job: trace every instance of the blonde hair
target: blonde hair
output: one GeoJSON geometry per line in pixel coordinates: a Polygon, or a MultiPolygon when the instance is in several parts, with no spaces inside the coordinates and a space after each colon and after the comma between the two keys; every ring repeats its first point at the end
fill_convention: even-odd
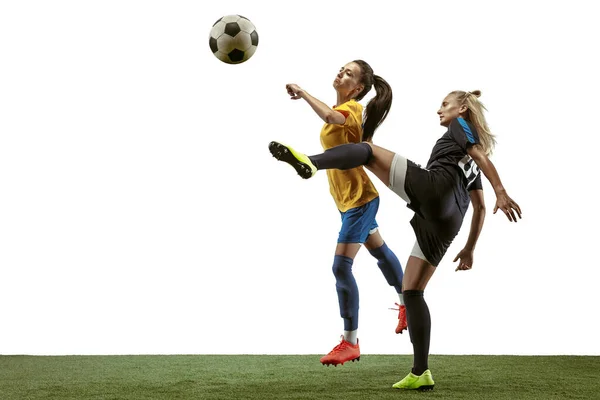
{"type": "Polygon", "coordinates": [[[491,155],[494,149],[496,142],[495,136],[491,133],[484,115],[484,110],[488,111],[478,98],[481,96],[481,91],[476,90],[471,92],[459,91],[454,91],[450,93],[455,96],[460,105],[466,105],[468,109],[465,118],[466,120],[474,125],[480,138],[481,145],[486,155],[491,155]]]}

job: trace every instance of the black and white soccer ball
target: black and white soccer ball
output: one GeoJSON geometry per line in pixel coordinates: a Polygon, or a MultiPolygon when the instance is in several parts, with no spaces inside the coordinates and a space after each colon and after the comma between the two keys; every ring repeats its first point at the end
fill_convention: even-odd
{"type": "Polygon", "coordinates": [[[228,15],[219,19],[213,26],[210,33],[209,42],[210,48],[215,56],[223,62],[230,64],[238,64],[247,61],[255,52],[258,45],[258,34],[253,24],[249,19],[239,15],[228,15]]]}

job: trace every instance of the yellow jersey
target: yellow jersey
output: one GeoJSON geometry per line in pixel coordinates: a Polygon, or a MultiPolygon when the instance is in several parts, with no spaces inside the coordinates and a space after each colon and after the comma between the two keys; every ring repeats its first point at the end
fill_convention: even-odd
{"type": "MultiPolygon", "coordinates": [[[[350,209],[364,205],[379,196],[378,193],[363,167],[362,166],[347,170],[326,169],[330,188],[330,192],[339,210],[344,212],[350,209]]],[[[343,144],[362,142],[362,124],[363,106],[353,99],[332,108],[347,117],[344,125],[338,124],[330,124],[326,123],[323,127],[320,134],[320,138],[323,149],[328,149],[343,144]]]]}

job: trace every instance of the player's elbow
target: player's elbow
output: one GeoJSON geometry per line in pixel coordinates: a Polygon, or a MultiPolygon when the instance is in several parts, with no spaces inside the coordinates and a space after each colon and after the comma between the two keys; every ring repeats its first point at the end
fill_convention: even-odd
{"type": "Polygon", "coordinates": [[[480,214],[485,215],[486,211],[486,208],[484,204],[473,204],[473,211],[480,214]]]}

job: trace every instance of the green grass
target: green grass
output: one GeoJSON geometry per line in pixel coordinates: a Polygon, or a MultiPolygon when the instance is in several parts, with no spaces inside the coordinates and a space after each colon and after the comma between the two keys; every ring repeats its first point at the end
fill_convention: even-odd
{"type": "Polygon", "coordinates": [[[391,385],[407,374],[412,356],[374,355],[363,355],[360,361],[336,367],[324,367],[319,362],[319,355],[238,355],[194,355],[140,356],[64,356],[56,357],[20,356],[0,356],[0,400],[58,399],[63,400],[106,399],[337,399],[466,399],[472,400],[485,399],[600,399],[600,357],[564,356],[430,356],[430,364],[436,384],[435,391],[425,393],[392,390],[391,385]]]}

